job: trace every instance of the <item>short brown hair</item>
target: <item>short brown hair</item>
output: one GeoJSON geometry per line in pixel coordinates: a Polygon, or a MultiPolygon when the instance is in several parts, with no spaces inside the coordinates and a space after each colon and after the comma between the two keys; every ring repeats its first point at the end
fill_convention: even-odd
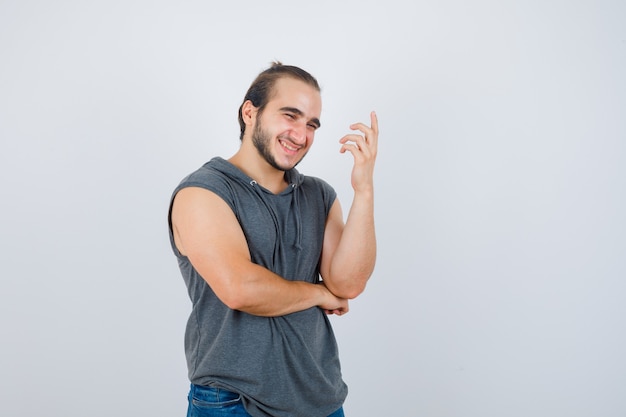
{"type": "Polygon", "coordinates": [[[238,111],[238,118],[240,126],[240,140],[242,140],[244,135],[246,125],[243,120],[242,111],[243,104],[249,99],[255,107],[259,109],[259,114],[261,113],[271,98],[274,91],[274,86],[277,80],[283,77],[291,77],[302,81],[313,87],[319,92],[320,88],[316,79],[308,72],[296,66],[284,65],[278,61],[274,61],[270,67],[259,74],[250,86],[238,111]]]}

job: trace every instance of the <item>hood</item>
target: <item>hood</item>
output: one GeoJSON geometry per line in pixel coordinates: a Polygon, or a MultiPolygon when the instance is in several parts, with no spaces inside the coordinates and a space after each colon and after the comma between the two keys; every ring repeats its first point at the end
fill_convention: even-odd
{"type": "MultiPolygon", "coordinates": [[[[264,187],[257,183],[257,181],[250,177],[230,162],[220,157],[216,157],[211,160],[211,167],[221,172],[228,177],[235,181],[245,184],[253,189],[263,202],[272,216],[278,235],[280,236],[281,223],[277,213],[272,204],[267,200],[274,194],[264,187]]],[[[296,224],[296,235],[293,243],[297,250],[302,250],[302,218],[299,204],[300,192],[299,188],[304,181],[305,176],[293,168],[285,172],[285,178],[289,186],[276,195],[285,197],[291,195],[289,211],[294,215],[296,224]]],[[[276,256],[279,256],[281,242],[277,242],[274,250],[276,256]]]]}

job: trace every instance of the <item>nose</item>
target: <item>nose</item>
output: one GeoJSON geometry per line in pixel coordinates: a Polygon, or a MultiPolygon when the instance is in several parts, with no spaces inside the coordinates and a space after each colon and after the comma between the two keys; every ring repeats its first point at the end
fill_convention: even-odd
{"type": "Polygon", "coordinates": [[[299,146],[305,143],[307,138],[307,126],[306,122],[302,123],[298,123],[292,130],[292,134],[293,138],[299,146]]]}

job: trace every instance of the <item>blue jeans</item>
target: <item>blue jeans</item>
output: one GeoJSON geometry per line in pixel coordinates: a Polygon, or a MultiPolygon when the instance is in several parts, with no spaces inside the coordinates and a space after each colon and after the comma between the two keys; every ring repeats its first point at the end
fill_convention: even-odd
{"type": "MultiPolygon", "coordinates": [[[[200,386],[192,384],[188,397],[188,406],[187,417],[252,417],[246,411],[243,406],[241,395],[236,393],[219,388],[200,386]]],[[[343,408],[339,409],[327,417],[344,417],[343,408]]]]}

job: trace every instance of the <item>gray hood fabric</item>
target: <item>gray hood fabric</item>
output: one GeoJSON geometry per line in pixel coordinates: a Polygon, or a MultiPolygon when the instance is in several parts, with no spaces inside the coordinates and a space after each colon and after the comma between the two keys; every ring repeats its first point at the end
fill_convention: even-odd
{"type": "MultiPolygon", "coordinates": [[[[172,232],[170,203],[169,231],[171,244],[176,257],[192,303],[192,308],[185,334],[185,349],[190,381],[197,385],[221,387],[241,394],[248,413],[256,417],[318,417],[327,416],[341,407],[347,394],[347,387],[342,379],[336,340],[328,316],[318,307],[279,317],[261,317],[230,309],[222,303],[207,283],[175,246],[172,232]]],[[[273,194],[226,160],[216,157],[182,180],[172,195],[172,202],[177,192],[186,187],[202,187],[220,196],[233,210],[246,237],[252,261],[267,268],[285,279],[319,283],[319,265],[327,216],[336,197],[334,189],[321,179],[302,175],[295,169],[285,172],[285,178],[290,185],[281,193],[273,194]]]]}

